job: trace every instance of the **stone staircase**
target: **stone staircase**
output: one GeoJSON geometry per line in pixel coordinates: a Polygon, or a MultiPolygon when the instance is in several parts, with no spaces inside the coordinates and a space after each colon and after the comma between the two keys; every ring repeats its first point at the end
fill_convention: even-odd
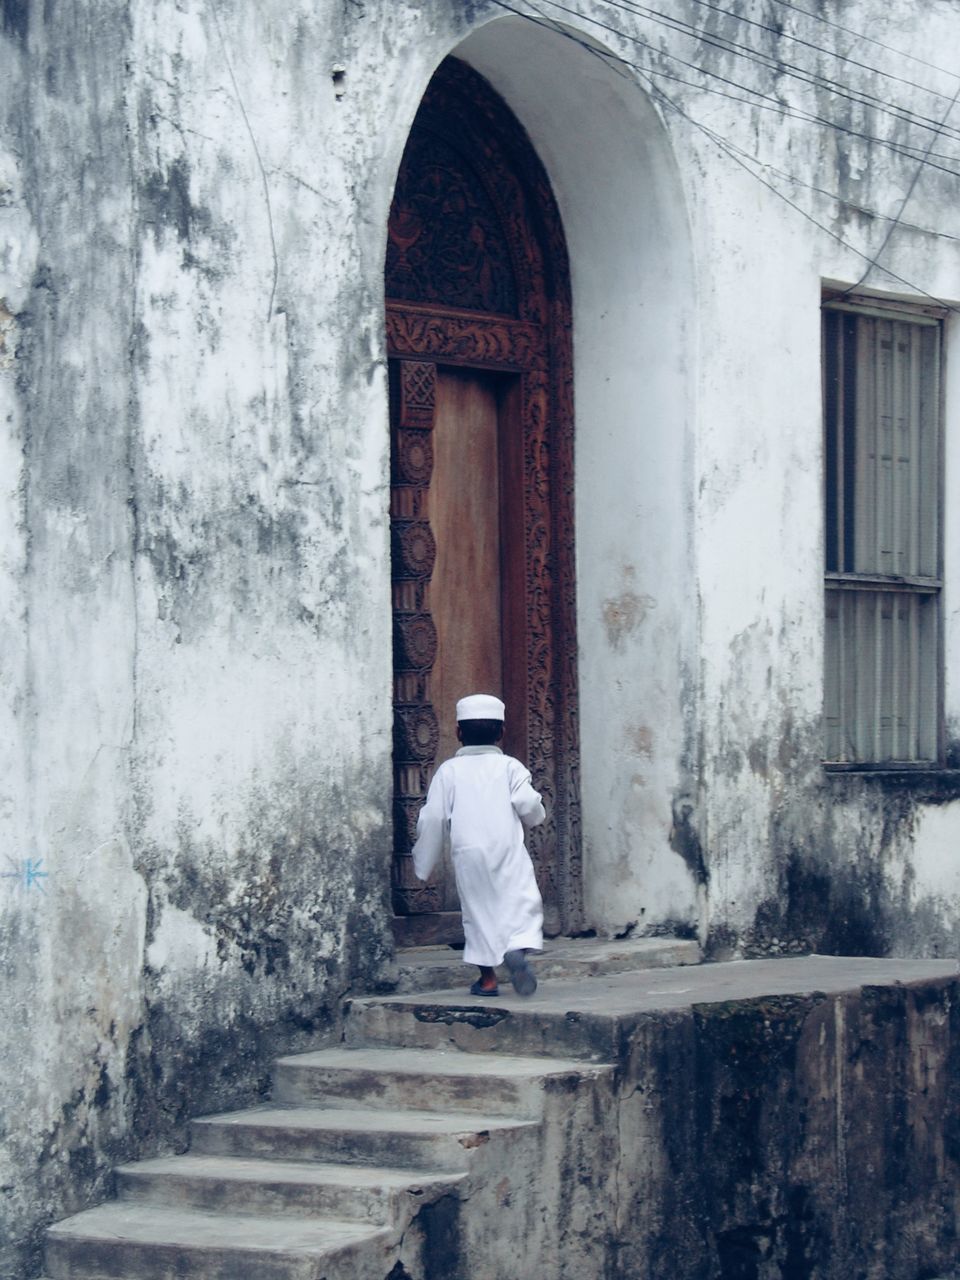
{"type": "MultiPolygon", "coordinates": [[[[389,1032],[357,1002],[348,1044],[278,1060],[269,1104],[193,1121],[188,1153],[143,1161],[116,1170],[116,1199],[60,1223],[48,1231],[45,1253],[46,1280],[408,1280],[518,1280],[517,1241],[552,1277],[595,1275],[607,1232],[604,1207],[615,1200],[605,1185],[617,1161],[596,1163],[605,1117],[613,1105],[613,1066],[571,1056],[469,1051],[451,1045],[416,1047],[422,1033],[415,1013],[391,1018],[389,1032]],[[557,1201],[555,1171],[579,1164],[578,1191],[557,1201]]],[[[660,945],[600,944],[565,961],[562,946],[547,961],[548,972],[582,977],[588,952],[593,973],[696,959],[666,941],[660,945]]],[[[428,950],[408,958],[399,986],[406,991],[464,971],[456,956],[428,950]]],[[[466,1001],[465,1018],[481,1026],[500,1020],[493,1002],[466,1001]]]]}
{"type": "MultiPolygon", "coordinates": [[[[538,1163],[548,1145],[549,1097],[589,1090],[610,1074],[608,1067],[574,1061],[391,1048],[333,1048],[279,1060],[271,1104],[194,1121],[188,1154],[145,1161],[117,1169],[117,1200],[73,1217],[49,1230],[45,1271],[50,1280],[169,1280],[193,1277],[204,1280],[385,1280],[458,1278],[474,1234],[460,1212],[468,1200],[488,1213],[487,1226],[512,1213],[518,1220],[530,1212],[523,1183],[536,1187],[538,1163]]],[[[513,1278],[514,1257],[481,1274],[513,1278]]],[[[484,1241],[485,1269],[497,1251],[484,1241]]]]}
{"type": "Polygon", "coordinates": [[[960,1114],[960,977],[957,962],[817,956],[690,966],[675,950],[667,968],[639,944],[629,966],[630,939],[612,945],[589,940],[564,960],[562,943],[546,961],[553,976],[527,1001],[507,990],[491,1001],[455,989],[418,989],[450,964],[444,952],[407,957],[396,992],[349,1001],[342,1044],[277,1061],[269,1104],[194,1121],[187,1153],[119,1168],[116,1200],[51,1227],[46,1244],[46,1280],[534,1280],[692,1280],[705,1275],[838,1280],[857,1274],[904,1280],[952,1274],[960,1225],[960,1161],[953,1138],[960,1114]]]}

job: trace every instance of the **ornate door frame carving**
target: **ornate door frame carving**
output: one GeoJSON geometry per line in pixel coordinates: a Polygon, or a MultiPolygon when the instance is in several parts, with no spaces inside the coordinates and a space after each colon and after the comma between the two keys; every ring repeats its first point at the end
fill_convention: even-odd
{"type": "Polygon", "coordinates": [[[391,360],[392,486],[395,706],[395,829],[394,906],[400,917],[437,911],[438,893],[414,878],[409,857],[416,817],[433,766],[438,737],[437,712],[428,699],[429,672],[436,655],[436,631],[423,606],[436,548],[422,502],[432,468],[431,433],[438,364],[513,374],[518,378],[523,480],[523,623],[527,657],[525,723],[526,754],[547,806],[548,821],[528,838],[552,931],[574,932],[582,926],[574,548],[572,350],[568,263],[563,230],[547,177],[520,125],[482,77],[463,64],[448,59],[431,82],[408,141],[391,215],[387,265],[387,343],[391,360]]]}

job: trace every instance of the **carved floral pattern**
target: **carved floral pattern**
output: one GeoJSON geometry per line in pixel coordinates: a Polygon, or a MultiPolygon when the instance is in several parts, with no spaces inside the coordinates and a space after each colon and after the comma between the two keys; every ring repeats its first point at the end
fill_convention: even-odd
{"type": "Polygon", "coordinates": [[[480,368],[521,370],[536,364],[546,366],[546,336],[541,328],[528,323],[489,319],[483,316],[466,316],[438,311],[427,313],[419,309],[390,303],[387,314],[387,332],[389,349],[393,355],[426,354],[442,358],[444,363],[459,364],[480,368]]]}
{"type": "Polygon", "coordinates": [[[390,216],[386,269],[386,293],[390,299],[435,304],[484,312],[515,314],[516,298],[512,265],[500,220],[482,180],[465,153],[451,141],[419,123],[412,130],[400,170],[390,216]]]}
{"type": "Polygon", "coordinates": [[[401,706],[396,709],[394,743],[395,754],[398,761],[405,762],[433,763],[439,743],[439,726],[436,714],[431,705],[425,704],[417,706],[401,706]]]}
{"type": "Polygon", "coordinates": [[[406,579],[428,580],[432,574],[436,557],[436,542],[428,522],[423,520],[408,520],[395,519],[392,526],[393,560],[393,577],[395,582],[406,579]]]}
{"type": "Polygon", "coordinates": [[[410,614],[397,613],[394,622],[394,661],[397,672],[428,673],[436,661],[438,641],[436,626],[429,614],[422,613],[410,614]]]}
{"type": "Polygon", "coordinates": [[[430,433],[424,430],[399,429],[396,434],[393,454],[394,472],[394,481],[403,485],[429,486],[434,464],[432,440],[430,433]]]}

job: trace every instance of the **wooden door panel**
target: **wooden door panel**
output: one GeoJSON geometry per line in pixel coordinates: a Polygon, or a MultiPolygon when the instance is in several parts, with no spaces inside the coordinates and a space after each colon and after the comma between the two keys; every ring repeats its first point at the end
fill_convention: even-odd
{"type": "MultiPolygon", "coordinates": [[[[467,370],[438,369],[433,432],[434,467],[425,505],[436,544],[436,557],[425,600],[437,632],[437,655],[429,679],[429,697],[439,720],[438,764],[457,751],[455,702],[467,693],[482,691],[502,696],[500,496],[497,393],[489,375],[467,370]]],[[[438,878],[443,912],[460,909],[452,869],[448,860],[438,878]]]]}
{"type": "Polygon", "coordinates": [[[395,904],[405,914],[447,913],[448,919],[431,924],[441,935],[458,927],[449,914],[460,911],[454,876],[448,857],[425,889],[413,878],[409,858],[416,812],[437,766],[457,750],[455,703],[468,692],[488,692],[504,698],[508,706],[504,749],[525,759],[527,687],[523,459],[519,412],[521,380],[516,376],[417,361],[393,364],[395,415],[392,506],[394,539],[395,694],[400,730],[397,737],[398,867],[395,876],[395,904]]]}
{"type": "Polygon", "coordinates": [[[428,499],[429,517],[437,545],[435,566],[428,591],[429,608],[437,629],[437,660],[431,674],[431,698],[440,720],[440,761],[457,750],[454,706],[458,698],[473,692],[488,692],[502,697],[499,464],[497,398],[488,378],[468,371],[439,371],[438,377],[434,435],[434,472],[428,499]]]}

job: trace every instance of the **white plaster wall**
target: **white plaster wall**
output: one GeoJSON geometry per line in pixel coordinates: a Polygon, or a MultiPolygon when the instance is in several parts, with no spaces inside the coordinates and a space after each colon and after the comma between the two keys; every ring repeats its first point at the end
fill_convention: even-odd
{"type": "Polygon", "coordinates": [[[955,930],[956,905],[960,897],[960,805],[955,803],[936,808],[928,808],[920,812],[904,874],[905,886],[911,906],[930,920],[932,941],[936,942],[937,935],[950,934],[955,930]]]}
{"type": "Polygon", "coordinates": [[[136,58],[130,109],[139,185],[135,473],[137,669],[136,815],[142,862],[151,885],[149,954],[164,959],[152,972],[154,1007],[185,1018],[198,1034],[211,1023],[242,1037],[244,1022],[304,1017],[349,983],[350,966],[383,965],[387,926],[390,681],[386,379],[380,357],[382,243],[359,212],[380,188],[378,98],[354,89],[359,70],[337,11],[242,12],[173,3],[138,7],[132,37],[136,58]]]}
{"type": "MultiPolygon", "coordinates": [[[[599,5],[564,14],[565,31],[545,31],[541,10],[535,23],[500,17],[481,26],[454,50],[491,80],[526,126],[552,180],[571,245],[577,404],[578,595],[586,891],[590,923],[603,931],[694,923],[715,949],[784,949],[837,939],[837,946],[908,949],[925,946],[909,915],[898,867],[910,867],[926,804],[921,786],[901,814],[899,800],[868,784],[825,779],[820,767],[823,627],[822,428],[820,404],[820,291],[827,279],[852,284],[882,244],[884,263],[874,267],[865,284],[921,298],[957,296],[955,242],[916,230],[941,228],[951,179],[933,168],[915,182],[916,135],[885,113],[846,107],[785,77],[770,97],[744,102],[666,81],[674,105],[651,107],[652,83],[622,65],[614,69],[584,45],[641,61],[629,35],[671,48],[661,29],[599,5]],[[785,127],[777,105],[834,115],[838,132],[789,121],[785,127]],[[910,190],[906,223],[888,238],[891,216],[910,190]],[[904,159],[886,145],[915,147],[904,159]]],[[[896,13],[843,15],[852,30],[865,21],[891,47],[872,46],[858,86],[882,99],[900,46],[934,63],[954,21],[947,6],[929,8],[922,32],[911,19],[908,44],[896,13]]],[[[824,48],[814,69],[826,76],[852,75],[838,30],[799,19],[785,28],[824,48]]],[[[734,55],[703,51],[703,67],[758,94],[771,94],[771,83],[734,55]]],[[[950,727],[953,701],[955,566],[948,565],[945,591],[946,712],[950,727]]],[[[798,44],[757,35],[757,51],[797,62],[798,44]]],[[[915,79],[896,100],[908,109],[936,113],[915,79]]],[[[954,82],[933,68],[907,68],[946,95],[954,82]]],[[[926,863],[930,894],[941,889],[933,861],[926,863]]],[[[948,393],[947,493],[953,464],[948,393]]],[[[944,545],[951,546],[956,517],[949,512],[944,545]]]]}
{"type": "MultiPolygon", "coordinates": [[[[17,866],[20,858],[32,856],[28,851],[27,778],[24,737],[15,711],[26,685],[28,653],[25,623],[26,600],[23,585],[27,548],[27,532],[24,507],[23,408],[16,388],[16,357],[22,334],[19,317],[27,302],[37,254],[37,236],[24,197],[22,168],[13,150],[0,152],[0,473],[4,478],[0,516],[0,646],[5,656],[0,677],[0,746],[0,847],[4,852],[6,872],[17,866]]],[[[0,912],[9,908],[11,898],[7,894],[0,898],[0,912]]]]}
{"type": "Polygon", "coordinates": [[[588,924],[605,932],[697,921],[696,888],[688,867],[670,845],[674,803],[691,793],[691,735],[696,657],[696,599],[691,591],[692,449],[692,388],[696,354],[692,307],[694,281],[683,199],[664,127],[640,88],[575,41],[508,17],[485,25],[454,51],[487,77],[522,121],[548,171],[563,221],[570,255],[574,335],[578,613],[585,905],[588,924]]]}
{"type": "MultiPolygon", "coordinates": [[[[703,735],[704,839],[710,866],[709,923],[734,929],[747,927],[770,882],[759,870],[772,860],[770,814],[802,765],[795,754],[819,750],[815,737],[821,700],[822,598],[820,346],[820,283],[805,226],[790,219],[787,208],[763,199],[763,190],[742,171],[718,164],[691,191],[696,240],[699,246],[702,350],[698,403],[697,583],[701,610],[700,726],[703,735]]],[[[700,139],[689,139],[704,161],[700,139]]]]}
{"type": "MultiPolygon", "coordinates": [[[[956,742],[960,737],[960,566],[957,562],[956,548],[960,548],[960,504],[951,498],[960,490],[960,328],[954,315],[946,327],[943,401],[945,408],[943,506],[944,523],[943,536],[945,552],[943,602],[944,662],[944,709],[948,741],[956,742]]],[[[951,297],[960,296],[960,282],[945,280],[951,297]]]]}
{"type": "MultiPolygon", "coordinates": [[[[831,278],[851,285],[886,239],[883,261],[900,280],[875,267],[865,283],[903,296],[957,298],[957,242],[903,226],[887,241],[888,219],[854,214],[821,195],[832,189],[865,207],[895,214],[918,172],[913,160],[851,135],[787,125],[776,116],[702,94],[672,90],[684,113],[664,113],[683,185],[697,267],[695,304],[700,336],[696,391],[696,578],[700,617],[699,655],[700,831],[707,867],[705,935],[717,950],[735,938],[734,951],[812,945],[920,950],[956,945],[956,923],[936,934],[911,921],[911,907],[926,895],[947,902],[953,871],[942,837],[956,808],[919,782],[904,793],[860,780],[826,780],[819,767],[822,682],[822,471],[819,309],[821,284],[831,278]],[[765,165],[756,176],[719,149],[692,121],[699,120],[740,148],[739,157],[765,165]]],[[[913,188],[904,222],[956,233],[945,213],[955,200],[954,179],[925,168],[913,188]]],[[[956,515],[948,510],[946,527],[945,660],[947,724],[954,723],[956,639],[952,597],[957,584],[956,515]]],[[[955,19],[947,7],[936,5],[922,31],[911,20],[908,50],[935,63],[955,19]]],[[[878,114],[844,112],[823,98],[841,124],[904,144],[916,137],[878,114]]],[[[947,328],[946,494],[955,462],[955,329],[947,328]]],[[[904,47],[904,29],[888,11],[889,29],[870,27],[877,38],[904,47]]],[[[914,64],[919,79],[952,95],[956,83],[914,64]]],[[[719,56],[710,69],[740,80],[748,78],[743,65],[719,56]]],[[[800,106],[803,92],[784,80],[778,100],[800,106]]],[[[928,97],[906,93],[905,106],[932,110],[928,97]]],[[[855,30],[867,20],[863,7],[842,17],[855,30]]],[[[865,87],[882,96],[890,81],[868,78],[865,87]]],[[[838,64],[824,56],[820,70],[835,76],[838,64]]]]}
{"type": "Polygon", "coordinates": [[[126,433],[129,381],[124,327],[129,316],[131,189],[116,177],[118,126],[122,138],[121,39],[107,5],[78,22],[76,13],[61,13],[57,29],[10,30],[5,11],[0,100],[3,170],[0,314],[6,322],[0,376],[4,484],[0,507],[3,549],[0,576],[0,618],[4,655],[0,694],[2,873],[0,884],[0,962],[4,976],[0,1044],[3,1138],[0,1269],[16,1268],[17,1246],[52,1205],[62,1207],[63,1184],[94,1169],[123,1119],[122,1062],[140,1011],[144,896],[128,838],[129,791],[126,770],[131,731],[133,629],[126,433]],[[41,88],[32,81],[32,59],[46,66],[41,88]]]}
{"type": "Polygon", "coordinates": [[[9,876],[0,881],[3,1114],[23,1121],[3,1141],[0,1274],[33,1275],[41,1225],[105,1190],[111,1164],[172,1140],[188,1116],[253,1094],[275,1050],[329,1031],[348,985],[388,975],[390,671],[386,382],[381,358],[383,217],[366,224],[367,180],[388,199],[377,161],[382,105],[376,92],[337,99],[331,69],[350,52],[339,13],[216,9],[199,3],[116,6],[105,2],[62,8],[48,27],[35,6],[22,32],[0,34],[4,245],[0,262],[0,438],[6,479],[1,506],[0,625],[5,644],[0,690],[0,820],[9,876]]]}
{"type": "MultiPolygon", "coordinates": [[[[909,924],[905,880],[939,901],[951,869],[921,849],[932,810],[918,787],[905,808],[878,785],[826,780],[819,766],[822,683],[822,434],[820,396],[820,292],[825,280],[853,283],[882,244],[885,256],[865,284],[916,298],[958,296],[956,243],[915,229],[939,229],[951,200],[951,177],[927,167],[915,183],[916,133],[883,112],[845,106],[786,77],[753,111],[734,99],[665,81],[674,106],[650,107],[650,79],[592,56],[583,41],[654,68],[677,66],[639,55],[630,35],[675,52],[661,28],[596,4],[564,17],[564,33],[504,18],[483,26],[456,50],[489,78],[526,125],[554,184],[570,244],[574,293],[577,415],[578,571],[586,892],[592,924],[603,930],[694,920],[715,948],[781,948],[844,935],[849,946],[923,948],[923,937],[909,924]],[[776,104],[833,115],[840,132],[781,120],[776,104]],[[886,234],[909,189],[904,225],[886,234]],[[885,143],[915,148],[902,158],[885,143]]],[[[872,44],[856,84],[882,101],[902,63],[891,52],[898,47],[935,64],[955,21],[946,5],[930,6],[922,30],[885,11],[886,31],[866,4],[842,19],[854,31],[863,22],[889,49],[872,44]]],[[[784,29],[823,46],[814,69],[826,76],[853,77],[838,30],[796,19],[784,29]]],[[[916,112],[942,113],[917,84],[953,94],[950,77],[916,62],[895,101],[916,112]]],[[[945,663],[948,736],[955,722],[955,565],[948,563],[945,590],[945,663]]],[[[760,95],[772,88],[749,62],[704,48],[701,66],[760,95]]],[[[800,46],[769,34],[756,37],[755,49],[796,63],[800,46]]],[[[946,492],[954,464],[950,385],[958,377],[948,355],[946,492]]],[[[944,546],[954,545],[957,516],[948,510],[944,546]]]]}

